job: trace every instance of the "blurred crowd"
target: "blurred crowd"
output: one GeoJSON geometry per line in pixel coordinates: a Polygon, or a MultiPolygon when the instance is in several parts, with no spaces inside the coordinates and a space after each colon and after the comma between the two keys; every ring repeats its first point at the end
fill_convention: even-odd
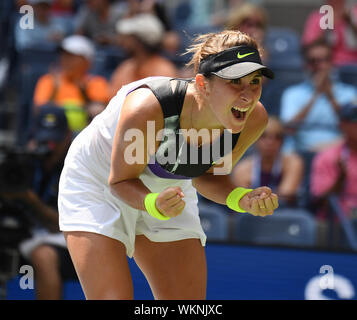
{"type": "MultiPolygon", "coordinates": [[[[0,135],[9,130],[14,134],[13,146],[0,146],[5,151],[18,156],[18,150],[33,155],[30,183],[20,190],[12,190],[2,182],[0,189],[0,210],[15,203],[16,210],[29,211],[31,229],[30,234],[19,242],[21,255],[35,267],[37,283],[37,297],[60,299],[63,279],[76,278],[62,235],[58,232],[56,201],[58,181],[65,155],[72,140],[108,103],[122,86],[148,76],[193,77],[193,71],[185,65],[191,57],[183,54],[195,35],[227,29],[238,29],[253,36],[263,48],[263,61],[275,71],[275,79],[264,82],[261,100],[271,117],[265,132],[232,171],[232,179],[237,185],[249,188],[266,185],[279,195],[281,208],[298,209],[313,217],[318,229],[315,247],[352,249],[357,232],[357,3],[345,0],[325,0],[320,3],[333,6],[334,29],[321,28],[321,14],[318,7],[305,18],[302,35],[290,28],[273,27],[263,1],[225,0],[178,0],[174,1],[152,0],[2,0],[0,7],[0,135]],[[354,227],[356,235],[346,232],[346,224],[354,227]]],[[[0,163],[0,179],[5,176],[4,166],[0,163]]],[[[213,205],[201,198],[202,208],[213,205]]],[[[226,214],[221,206],[216,208],[226,214]]]]}

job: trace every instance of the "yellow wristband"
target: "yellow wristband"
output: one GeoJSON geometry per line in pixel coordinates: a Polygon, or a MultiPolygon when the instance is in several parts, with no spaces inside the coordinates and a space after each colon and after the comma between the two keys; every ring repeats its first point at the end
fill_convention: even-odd
{"type": "Polygon", "coordinates": [[[160,220],[167,220],[171,218],[166,216],[165,216],[158,211],[155,204],[156,202],[156,198],[158,197],[159,193],[149,193],[145,198],[144,203],[146,210],[151,216],[160,220]]]}
{"type": "Polygon", "coordinates": [[[236,187],[238,188],[233,189],[227,197],[226,199],[226,203],[229,208],[233,210],[238,212],[245,213],[246,211],[240,208],[239,203],[239,202],[244,195],[252,191],[254,189],[248,189],[240,187],[236,187]]]}

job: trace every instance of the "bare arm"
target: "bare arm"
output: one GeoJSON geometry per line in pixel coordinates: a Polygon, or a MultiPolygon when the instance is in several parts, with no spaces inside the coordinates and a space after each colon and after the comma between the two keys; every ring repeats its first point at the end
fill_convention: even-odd
{"type": "Polygon", "coordinates": [[[333,94],[331,81],[329,77],[329,70],[328,70],[317,73],[312,79],[315,84],[315,90],[311,98],[308,102],[289,122],[290,124],[302,122],[306,117],[315,103],[320,94],[325,94],[327,98],[331,104],[335,112],[338,114],[340,107],[333,94]]]}
{"type": "Polygon", "coordinates": [[[33,191],[29,190],[27,193],[26,198],[26,202],[30,207],[34,213],[38,215],[39,219],[40,218],[50,231],[55,232],[59,232],[58,219],[58,211],[44,203],[33,191]]]}
{"type": "Polygon", "coordinates": [[[227,167],[226,172],[218,172],[222,167],[221,162],[211,167],[208,172],[211,177],[207,175],[193,179],[194,186],[200,194],[213,201],[220,203],[225,203],[226,198],[231,191],[235,188],[235,186],[230,179],[230,177],[222,178],[222,173],[229,175],[232,169],[246,151],[260,136],[263,132],[267,124],[268,116],[262,104],[259,102],[249,117],[245,126],[233,151],[228,155],[223,158],[224,167],[227,167]]]}
{"type": "MultiPolygon", "coordinates": [[[[110,175],[108,181],[112,193],[131,207],[139,210],[146,211],[144,202],[147,195],[151,192],[138,177],[143,172],[149,161],[149,157],[155,153],[159,143],[154,140],[158,131],[163,128],[164,124],[163,116],[160,105],[150,90],[146,89],[138,89],[129,95],[125,101],[117,127],[113,144],[110,175]],[[155,124],[154,139],[150,139],[147,134],[148,121],[155,124]],[[136,137],[135,141],[127,141],[126,135],[132,134],[136,137]]],[[[174,217],[180,214],[185,207],[185,203],[182,199],[184,195],[180,187],[169,187],[160,192],[155,201],[155,208],[163,215],[169,217],[174,217]]]]}
{"type": "Polygon", "coordinates": [[[52,232],[59,232],[58,221],[58,211],[45,203],[41,200],[35,192],[29,189],[29,190],[19,192],[11,193],[2,193],[1,196],[8,200],[14,201],[18,201],[22,202],[30,209],[32,213],[36,215],[39,220],[52,232]]]}
{"type": "Polygon", "coordinates": [[[235,187],[230,178],[229,175],[215,175],[208,173],[192,180],[194,186],[201,195],[208,199],[221,204],[226,205],[226,199],[229,194],[235,187]]]}
{"type": "Polygon", "coordinates": [[[231,180],[232,180],[234,185],[243,187],[248,188],[250,187],[252,183],[251,179],[252,175],[252,167],[253,161],[252,157],[249,157],[244,159],[235,166],[232,172],[231,176],[231,180]]]}
{"type": "MultiPolygon", "coordinates": [[[[223,175],[214,174],[214,167],[218,167],[219,164],[214,165],[208,173],[192,180],[194,186],[201,195],[215,202],[222,204],[226,204],[226,200],[229,194],[236,186],[232,181],[229,175],[230,171],[223,175]]],[[[263,132],[267,124],[268,118],[267,114],[262,104],[260,102],[250,116],[245,127],[242,132],[235,148],[231,154],[232,161],[231,170],[244,153],[260,136],[263,132]]],[[[276,195],[271,192],[270,188],[266,187],[260,187],[246,194],[239,202],[239,206],[246,211],[254,215],[263,215],[272,214],[274,210],[278,207],[278,199],[276,195]]]]}
{"type": "Polygon", "coordinates": [[[161,113],[161,120],[160,115],[161,109],[154,97],[148,89],[137,89],[126,98],[116,130],[113,145],[110,174],[108,182],[113,194],[133,208],[140,210],[145,210],[144,203],[145,196],[151,192],[143,183],[139,178],[140,175],[144,170],[148,162],[148,152],[147,125],[147,121],[154,121],[156,127],[163,127],[163,118],[161,113]],[[129,133],[132,137],[136,136],[134,140],[127,141],[129,133]]]}
{"type": "Polygon", "coordinates": [[[315,103],[317,99],[319,94],[316,91],[309,101],[301,110],[298,114],[296,114],[294,118],[289,121],[289,124],[298,123],[302,122],[310,111],[312,107],[315,103]]]}

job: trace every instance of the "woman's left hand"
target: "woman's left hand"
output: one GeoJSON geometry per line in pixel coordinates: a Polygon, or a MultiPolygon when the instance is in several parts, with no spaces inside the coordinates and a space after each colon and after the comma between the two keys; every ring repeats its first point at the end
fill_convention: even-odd
{"type": "Polygon", "coordinates": [[[248,193],[239,201],[239,205],[242,209],[255,216],[261,216],[263,217],[267,215],[272,215],[275,209],[277,209],[279,205],[278,202],[278,196],[272,192],[272,190],[268,187],[259,187],[248,193]]]}

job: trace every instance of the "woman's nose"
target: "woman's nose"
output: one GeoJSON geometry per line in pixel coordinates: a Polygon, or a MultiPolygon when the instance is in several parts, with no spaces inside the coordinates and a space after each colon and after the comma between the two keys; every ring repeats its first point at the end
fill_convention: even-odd
{"type": "Polygon", "coordinates": [[[249,93],[246,92],[242,93],[239,97],[240,101],[245,104],[248,104],[252,102],[252,97],[249,93]]]}
{"type": "Polygon", "coordinates": [[[250,99],[246,96],[240,96],[240,99],[244,102],[249,102],[250,99]]]}

